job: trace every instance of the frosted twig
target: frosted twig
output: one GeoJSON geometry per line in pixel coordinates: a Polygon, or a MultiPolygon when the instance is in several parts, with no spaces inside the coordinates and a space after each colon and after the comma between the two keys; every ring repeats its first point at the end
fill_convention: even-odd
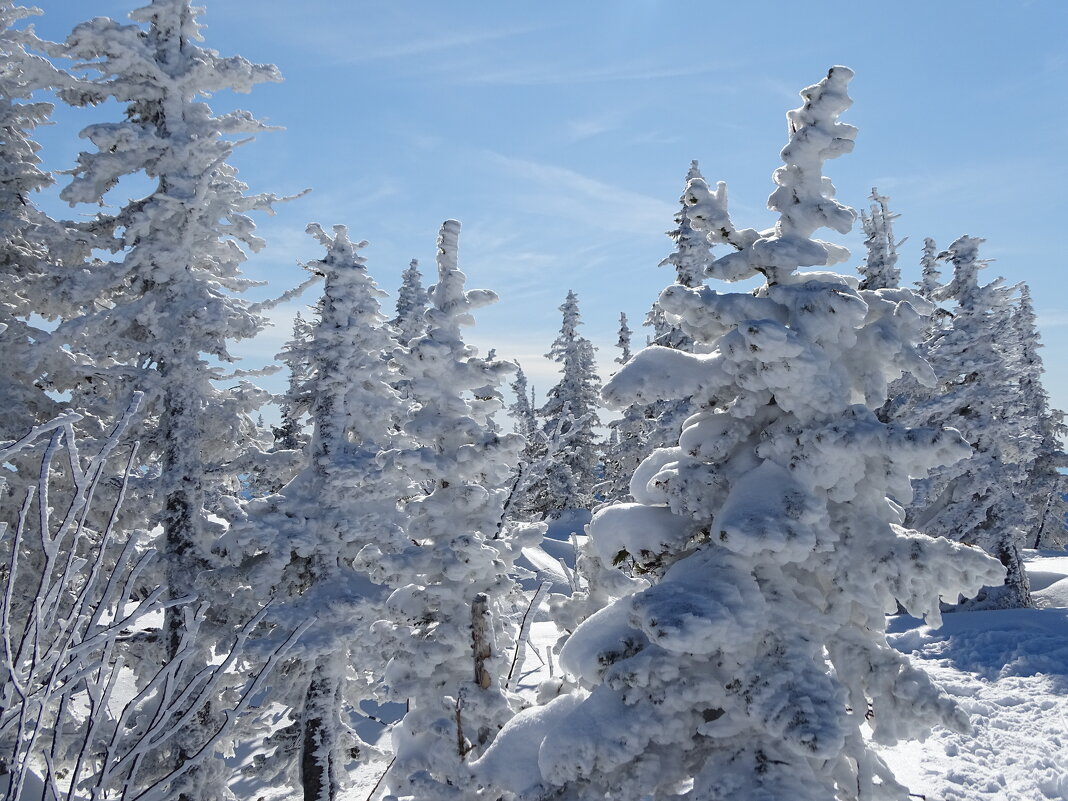
{"type": "Polygon", "coordinates": [[[514,690],[519,678],[515,673],[517,666],[521,666],[525,654],[527,641],[529,637],[532,621],[532,615],[540,605],[551,586],[551,582],[545,581],[539,585],[523,615],[515,650],[507,678],[506,685],[508,689],[514,690]]]}

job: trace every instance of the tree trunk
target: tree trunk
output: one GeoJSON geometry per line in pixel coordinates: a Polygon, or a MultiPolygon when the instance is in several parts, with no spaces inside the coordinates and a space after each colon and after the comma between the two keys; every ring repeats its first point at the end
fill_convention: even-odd
{"type": "Polygon", "coordinates": [[[340,776],[344,766],[336,763],[339,749],[336,715],[341,703],[340,694],[340,683],[331,667],[331,655],[321,657],[314,670],[305,700],[302,724],[301,755],[301,781],[304,801],[334,801],[340,790],[340,776]]]}
{"type": "Polygon", "coordinates": [[[475,682],[483,691],[491,686],[492,678],[486,666],[486,662],[492,657],[492,635],[488,604],[489,600],[486,594],[480,593],[475,598],[472,604],[472,639],[474,658],[474,676],[475,682]]]}

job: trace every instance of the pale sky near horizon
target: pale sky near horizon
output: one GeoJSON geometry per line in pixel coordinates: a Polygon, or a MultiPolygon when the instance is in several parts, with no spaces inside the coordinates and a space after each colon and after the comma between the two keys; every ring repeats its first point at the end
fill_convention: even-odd
{"type": "MultiPolygon", "coordinates": [[[[569,288],[578,293],[586,329],[609,373],[620,311],[627,312],[637,345],[644,341],[643,314],[673,275],[656,264],[673,249],[668,237],[690,159],[698,159],[707,180],[728,182],[736,225],[761,228],[775,221],[765,206],[786,134],[784,112],[799,105],[798,90],[819,80],[833,63],[856,70],[850,93],[855,104],[841,119],[860,128],[855,151],[826,165],[841,200],[860,210],[873,186],[891,198],[905,283],[916,281],[924,236],[944,246],[963,233],[986,238],[987,276],[1030,283],[1040,318],[1049,389],[1057,406],[1068,408],[1068,298],[1063,291],[1065,152],[1068,141],[1068,4],[1059,0],[860,3],[670,3],[654,0],[519,3],[349,2],[321,0],[202,0],[205,44],[221,53],[279,65],[286,81],[258,86],[249,96],[224,94],[207,101],[217,113],[243,107],[283,128],[238,149],[234,162],[253,192],[311,193],[256,221],[268,247],[247,262],[248,276],[269,281],[275,295],[305,278],[295,263],[320,257],[320,246],[303,232],[307,222],[348,224],[352,238],[371,240],[364,253],[380,286],[393,294],[410,259],[418,257],[427,283],[433,283],[436,228],[448,217],[462,220],[461,265],[473,286],[498,291],[502,302],[479,312],[469,340],[520,361],[541,393],[554,382],[555,366],[542,358],[559,328],[559,306],[569,288]]],[[[92,15],[124,18],[139,0],[39,0],[38,34],[55,40],[92,15]]],[[[47,167],[68,169],[81,146],[76,130],[116,111],[105,107],[94,112],[58,109],[55,125],[40,133],[47,167]]],[[[269,360],[288,336],[292,312],[316,300],[315,291],[278,311],[278,325],[259,340],[235,348],[252,362],[269,360]]],[[[854,269],[865,256],[859,226],[849,237],[819,234],[850,246],[854,257],[838,271],[854,269]]]]}

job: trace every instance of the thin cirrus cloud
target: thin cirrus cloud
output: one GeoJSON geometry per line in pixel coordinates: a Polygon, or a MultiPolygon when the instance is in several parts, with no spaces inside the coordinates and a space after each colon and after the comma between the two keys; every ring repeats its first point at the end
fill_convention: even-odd
{"type": "MultiPolygon", "coordinates": [[[[481,46],[513,37],[533,32],[538,29],[533,26],[509,26],[496,29],[466,31],[398,40],[368,47],[353,47],[350,38],[339,35],[326,42],[322,31],[317,29],[314,33],[317,50],[321,59],[325,53],[334,64],[366,64],[449,54],[458,51],[479,50],[481,46]]],[[[418,75],[425,77],[426,64],[420,60],[418,75]]]]}
{"type": "Polygon", "coordinates": [[[516,193],[517,202],[527,205],[531,211],[570,221],[595,217],[599,227],[609,230],[627,232],[650,230],[658,231],[666,220],[670,221],[676,212],[676,206],[663,200],[621,188],[564,167],[508,156],[488,150],[484,157],[508,176],[527,185],[533,191],[516,193]]]}
{"type": "Polygon", "coordinates": [[[656,64],[636,65],[632,62],[622,62],[594,67],[560,65],[556,63],[539,62],[530,64],[500,68],[487,68],[483,65],[444,65],[438,76],[458,83],[511,86],[544,86],[601,83],[653,81],[675,79],[713,74],[723,70],[719,65],[708,65],[683,68],[667,67],[656,64]]]}

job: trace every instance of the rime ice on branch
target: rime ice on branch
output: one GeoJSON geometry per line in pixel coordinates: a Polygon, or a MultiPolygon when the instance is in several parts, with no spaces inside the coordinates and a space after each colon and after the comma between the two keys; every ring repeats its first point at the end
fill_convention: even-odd
{"type": "Polygon", "coordinates": [[[702,225],[712,239],[738,248],[712,264],[709,273],[732,281],[762,273],[768,281],[753,294],[726,294],[674,284],[661,295],[661,303],[703,347],[701,355],[653,346],[635,356],[605,388],[604,397],[614,406],[690,395],[696,406],[675,447],[653,451],[630,482],[635,503],[611,506],[596,513],[588,533],[605,562],[627,555],[654,580],[651,586],[614,602],[585,620],[562,648],[560,663],[582,689],[517,716],[480,763],[482,782],[522,797],[575,801],[661,799],[890,799],[905,801],[907,792],[868,746],[866,728],[879,743],[921,735],[934,723],[967,729],[967,716],[885,642],[885,614],[898,606],[937,623],[939,594],[954,597],[1000,574],[998,565],[978,551],[901,528],[902,512],[887,496],[909,497],[910,477],[966,452],[955,432],[884,425],[871,410],[885,399],[887,382],[905,370],[929,371],[912,346],[921,326],[904,290],[859,291],[856,280],[827,272],[798,272],[798,268],[842,261],[845,250],[811,237],[819,227],[848,232],[855,213],[833,200],[833,187],[822,175],[823,161],[851,151],[855,129],[837,120],[850,103],[846,90],[852,71],[835,66],[823,81],[802,91],[804,106],[788,114],[790,137],[769,205],[781,214],[774,231],[736,230],[727,212],[724,187],[702,198],[702,225]],[[538,768],[514,769],[519,754],[529,754],[538,768]]]}

